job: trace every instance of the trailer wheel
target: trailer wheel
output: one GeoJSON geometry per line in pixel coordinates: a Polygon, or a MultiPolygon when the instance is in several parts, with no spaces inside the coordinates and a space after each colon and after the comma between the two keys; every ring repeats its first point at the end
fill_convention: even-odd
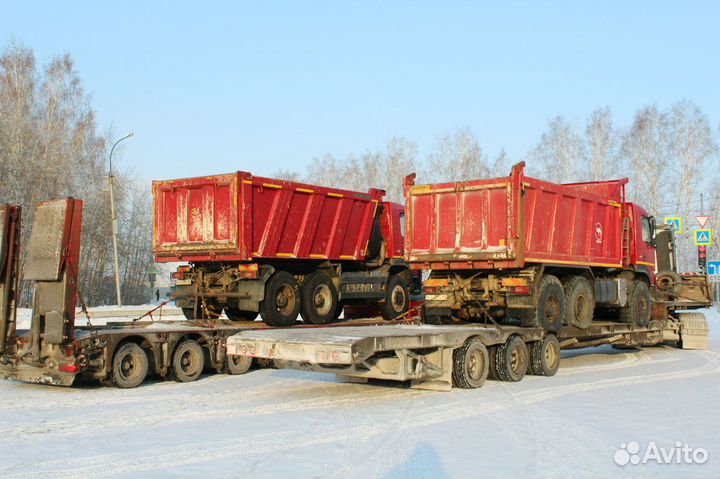
{"type": "Polygon", "coordinates": [[[522,326],[527,327],[541,327],[549,331],[555,332],[559,330],[562,325],[565,311],[565,296],[562,284],[556,276],[547,274],[543,276],[539,283],[535,299],[535,306],[534,310],[520,312],[522,326]]]}
{"type": "Polygon", "coordinates": [[[651,317],[652,311],[650,290],[645,282],[640,280],[634,280],[631,285],[631,289],[628,294],[628,300],[626,306],[620,309],[620,320],[624,323],[634,324],[638,326],[644,327],[648,325],[651,317]]]}
{"type": "Polygon", "coordinates": [[[258,312],[241,310],[236,308],[225,307],[224,311],[229,320],[234,321],[253,321],[258,317],[258,312]]]}
{"type": "Polygon", "coordinates": [[[266,284],[264,300],[260,304],[260,313],[264,322],[271,326],[290,326],[294,324],[300,312],[301,306],[300,288],[297,281],[293,275],[284,271],[276,271],[266,284]]]}
{"type": "Polygon", "coordinates": [[[465,341],[463,345],[453,351],[453,363],[452,380],[455,387],[468,389],[473,388],[479,388],[484,383],[488,376],[489,368],[489,358],[487,349],[478,337],[472,337],[465,341]]]}
{"type": "Polygon", "coordinates": [[[542,376],[554,376],[559,368],[560,360],[560,346],[557,337],[553,334],[548,334],[540,341],[534,342],[530,348],[529,353],[530,353],[529,370],[531,374],[542,376]]]}
{"type": "Polygon", "coordinates": [[[175,380],[179,382],[192,382],[199,378],[204,368],[205,360],[205,356],[202,348],[197,341],[190,339],[182,340],[175,349],[172,360],[173,374],[175,380]]]}
{"type": "Polygon", "coordinates": [[[586,329],[591,327],[595,305],[594,292],[591,284],[589,280],[582,276],[574,276],[564,284],[565,294],[565,321],[570,325],[582,329],[586,329]]]}
{"type": "Polygon", "coordinates": [[[514,335],[509,338],[507,342],[497,348],[494,355],[495,362],[494,367],[494,372],[501,381],[514,382],[520,381],[524,376],[528,367],[528,350],[526,345],[521,336],[514,335]]]}
{"type": "Polygon", "coordinates": [[[253,360],[252,356],[236,355],[226,355],[227,370],[230,375],[237,375],[244,374],[250,369],[253,360]]]}
{"type": "Polygon", "coordinates": [[[409,287],[406,281],[400,275],[391,275],[388,280],[385,300],[381,307],[381,314],[384,320],[392,320],[397,319],[408,311],[409,303],[409,287]]]}
{"type": "Polygon", "coordinates": [[[302,316],[304,321],[314,324],[326,324],[332,322],[335,318],[336,313],[338,309],[338,294],[331,277],[327,274],[321,271],[317,271],[310,274],[306,279],[302,287],[302,316]]]}
{"type": "Polygon", "coordinates": [[[145,379],[148,373],[149,363],[147,354],[137,343],[129,342],[122,345],[115,353],[113,357],[112,370],[112,380],[115,385],[120,388],[134,388],[141,384],[145,379]]]}

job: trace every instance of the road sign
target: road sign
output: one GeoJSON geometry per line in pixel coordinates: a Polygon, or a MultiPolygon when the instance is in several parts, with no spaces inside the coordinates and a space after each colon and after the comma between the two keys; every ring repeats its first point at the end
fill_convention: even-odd
{"type": "Polygon", "coordinates": [[[678,217],[667,217],[663,220],[665,224],[673,225],[675,229],[675,232],[679,234],[682,233],[682,218],[678,217]]]}
{"type": "Polygon", "coordinates": [[[696,246],[712,246],[712,230],[708,229],[701,229],[699,230],[694,230],[694,242],[696,246]]]}
{"type": "Polygon", "coordinates": [[[710,217],[708,216],[697,216],[695,217],[701,229],[705,228],[710,217]]]}
{"type": "Polygon", "coordinates": [[[707,269],[708,275],[713,276],[720,276],[720,261],[709,261],[707,264],[707,269]]]}

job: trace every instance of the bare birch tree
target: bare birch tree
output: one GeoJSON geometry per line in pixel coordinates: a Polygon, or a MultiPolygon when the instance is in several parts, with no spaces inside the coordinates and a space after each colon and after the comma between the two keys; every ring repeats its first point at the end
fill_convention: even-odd
{"type": "Polygon", "coordinates": [[[585,140],[587,144],[587,158],[585,164],[585,171],[583,175],[583,179],[594,181],[608,179],[608,174],[615,171],[616,157],[615,149],[617,145],[617,141],[612,122],[612,115],[609,107],[606,106],[595,110],[589,117],[585,129],[585,140]]]}
{"type": "Polygon", "coordinates": [[[580,180],[579,165],[584,155],[582,138],[577,132],[575,127],[562,116],[555,116],[548,124],[547,130],[542,135],[538,143],[529,155],[531,172],[540,169],[539,173],[541,177],[547,180],[561,183],[580,180]]]}
{"type": "Polygon", "coordinates": [[[477,139],[468,128],[458,128],[453,132],[449,132],[442,135],[436,140],[434,147],[428,158],[428,170],[427,175],[430,180],[440,182],[459,181],[472,179],[487,178],[490,174],[490,169],[487,158],[480,146],[477,139]]]}

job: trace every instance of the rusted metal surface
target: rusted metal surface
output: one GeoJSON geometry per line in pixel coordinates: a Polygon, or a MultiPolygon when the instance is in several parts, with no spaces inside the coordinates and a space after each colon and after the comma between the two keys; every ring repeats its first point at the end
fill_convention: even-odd
{"type": "MultiPolygon", "coordinates": [[[[41,202],[36,205],[35,218],[29,242],[29,251],[26,263],[26,279],[34,280],[33,309],[30,331],[17,336],[12,342],[13,348],[7,347],[0,365],[0,373],[3,377],[50,384],[70,385],[77,369],[76,358],[66,353],[74,338],[75,305],[77,301],[77,283],[82,217],[82,200],[66,199],[41,202]]],[[[16,334],[14,321],[5,323],[7,328],[6,337],[11,338],[16,334]]]]}
{"type": "Polygon", "coordinates": [[[364,193],[253,176],[245,171],[232,174],[154,182],[155,216],[154,251],[157,261],[247,261],[261,259],[363,260],[367,253],[368,242],[384,192],[372,189],[364,193]]]}
{"type": "Polygon", "coordinates": [[[0,208],[0,354],[11,354],[15,352],[16,300],[18,292],[19,264],[21,221],[21,206],[2,204],[0,208]]]}

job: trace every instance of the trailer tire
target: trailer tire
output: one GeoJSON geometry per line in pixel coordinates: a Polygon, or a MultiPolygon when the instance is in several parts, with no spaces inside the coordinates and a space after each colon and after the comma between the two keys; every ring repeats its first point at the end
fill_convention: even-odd
{"type": "Polygon", "coordinates": [[[315,271],[308,276],[302,286],[302,315],[304,322],[318,325],[327,324],[335,320],[338,307],[338,294],[335,286],[330,276],[322,271],[315,271]]]}
{"type": "Polygon", "coordinates": [[[467,339],[463,345],[453,351],[453,362],[452,381],[454,386],[460,388],[468,389],[481,387],[488,377],[489,369],[489,357],[487,348],[478,337],[472,337],[467,339]]]}
{"type": "Polygon", "coordinates": [[[538,286],[538,290],[535,297],[535,306],[534,310],[526,311],[520,310],[520,316],[522,327],[541,327],[548,331],[555,332],[561,328],[563,322],[565,309],[565,296],[562,284],[556,276],[547,274],[540,279],[538,286]]]}
{"type": "Polygon", "coordinates": [[[402,316],[408,311],[409,305],[409,286],[405,280],[399,275],[391,275],[388,280],[385,300],[380,309],[383,319],[388,320],[392,320],[397,319],[402,316]]]}
{"type": "Polygon", "coordinates": [[[258,312],[241,310],[236,308],[225,307],[224,311],[229,320],[234,321],[253,321],[258,317],[258,312]]]}
{"type": "Polygon", "coordinates": [[[621,322],[644,327],[648,325],[652,314],[652,300],[648,286],[643,280],[634,280],[631,285],[631,289],[628,294],[628,300],[626,306],[620,309],[620,318],[621,322]]]}
{"type": "Polygon", "coordinates": [[[138,344],[131,342],[127,342],[118,348],[113,356],[112,371],[112,381],[118,388],[134,388],[141,384],[147,376],[149,367],[149,362],[146,352],[138,344]]]}
{"type": "Polygon", "coordinates": [[[592,324],[595,305],[595,298],[592,285],[588,279],[582,276],[574,276],[564,284],[565,296],[565,320],[568,325],[583,329],[589,328],[592,324]]]}
{"type": "Polygon", "coordinates": [[[191,382],[197,380],[203,371],[205,363],[205,357],[203,349],[197,341],[190,339],[185,339],[178,344],[173,354],[172,362],[173,378],[179,382],[191,382]]]}
{"type": "Polygon", "coordinates": [[[226,355],[226,360],[227,372],[231,375],[236,375],[245,374],[249,370],[252,365],[253,360],[252,356],[236,355],[226,355]]]}
{"type": "Polygon", "coordinates": [[[300,312],[301,306],[301,297],[299,284],[293,275],[284,271],[276,271],[270,278],[266,285],[264,299],[260,305],[260,313],[264,322],[271,326],[290,326],[294,324],[300,312]]]}
{"type": "Polygon", "coordinates": [[[555,375],[559,368],[560,360],[560,346],[557,337],[553,334],[548,334],[540,341],[533,342],[529,349],[530,357],[528,372],[534,375],[543,376],[551,376],[555,375]]]}
{"type": "Polygon", "coordinates": [[[514,335],[509,338],[507,342],[497,347],[494,356],[495,373],[500,381],[513,382],[518,382],[523,378],[527,370],[529,361],[529,357],[527,346],[522,338],[518,335],[514,335]]]}

